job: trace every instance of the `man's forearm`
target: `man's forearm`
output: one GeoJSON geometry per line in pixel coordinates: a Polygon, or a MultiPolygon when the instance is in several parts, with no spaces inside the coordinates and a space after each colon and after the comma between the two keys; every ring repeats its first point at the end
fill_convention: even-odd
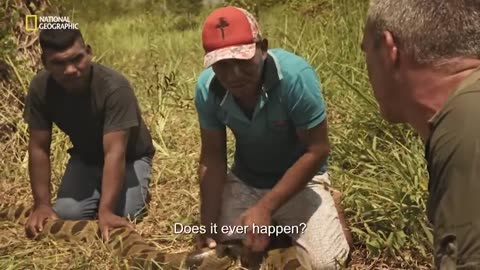
{"type": "Polygon", "coordinates": [[[43,149],[31,149],[29,152],[29,175],[35,207],[43,205],[51,206],[50,182],[51,174],[51,166],[50,162],[49,153],[44,151],[43,149]]]}
{"type": "Polygon", "coordinates": [[[325,161],[328,155],[328,151],[323,151],[321,155],[308,152],[306,153],[300,158],[294,164],[284,175],[271,191],[266,194],[257,204],[257,206],[263,207],[273,214],[277,210],[291,198],[304,188],[305,186],[313,177],[318,171],[319,166],[325,161]]]}
{"type": "Polygon", "coordinates": [[[208,229],[210,227],[210,223],[216,223],[219,216],[220,215],[222,199],[223,189],[226,177],[226,165],[217,164],[217,166],[207,166],[200,164],[199,172],[200,188],[200,195],[201,201],[200,206],[201,220],[201,224],[205,225],[208,229]]]}
{"type": "Polygon", "coordinates": [[[125,156],[121,154],[111,153],[113,154],[106,154],[105,159],[103,171],[102,184],[102,189],[99,208],[99,213],[106,212],[111,212],[113,213],[119,198],[120,192],[124,184],[125,172],[125,156]]]}

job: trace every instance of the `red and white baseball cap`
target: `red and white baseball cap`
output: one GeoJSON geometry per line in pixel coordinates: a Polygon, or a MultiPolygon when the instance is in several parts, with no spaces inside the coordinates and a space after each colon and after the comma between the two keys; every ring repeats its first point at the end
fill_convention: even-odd
{"type": "Polygon", "coordinates": [[[241,8],[230,6],[215,9],[206,19],[203,27],[202,36],[203,47],[205,51],[204,64],[206,68],[220,60],[227,59],[250,59],[255,55],[256,49],[256,42],[261,41],[261,32],[258,23],[252,14],[241,8]]]}

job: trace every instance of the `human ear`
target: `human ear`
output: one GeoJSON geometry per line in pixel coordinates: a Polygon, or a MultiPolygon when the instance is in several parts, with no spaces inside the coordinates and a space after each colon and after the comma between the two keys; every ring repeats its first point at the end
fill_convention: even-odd
{"type": "Polygon", "coordinates": [[[398,47],[396,43],[395,39],[393,35],[390,31],[384,31],[383,34],[383,42],[385,46],[386,54],[386,56],[390,62],[394,65],[397,65],[399,60],[399,56],[398,47]]]}

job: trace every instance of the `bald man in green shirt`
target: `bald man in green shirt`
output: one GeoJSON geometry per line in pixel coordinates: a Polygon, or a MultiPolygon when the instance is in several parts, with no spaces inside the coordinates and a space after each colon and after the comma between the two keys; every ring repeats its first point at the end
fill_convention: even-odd
{"type": "Polygon", "coordinates": [[[362,48],[365,53],[368,71],[375,96],[379,103],[382,116],[391,123],[409,123],[420,135],[425,142],[425,154],[429,175],[429,195],[427,205],[427,216],[433,226],[435,267],[442,270],[461,269],[480,269],[480,187],[480,17],[480,1],[425,1],[407,0],[403,1],[383,0],[375,0],[370,3],[362,48]]]}

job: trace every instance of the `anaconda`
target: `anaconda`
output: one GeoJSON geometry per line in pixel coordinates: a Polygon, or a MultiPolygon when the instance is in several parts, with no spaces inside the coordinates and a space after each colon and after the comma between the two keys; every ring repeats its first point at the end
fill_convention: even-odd
{"type": "MultiPolygon", "coordinates": [[[[215,250],[209,248],[177,253],[168,253],[158,250],[154,244],[146,240],[137,231],[127,228],[118,228],[110,230],[109,239],[105,244],[108,250],[115,256],[127,259],[130,266],[142,269],[186,269],[209,270],[227,270],[238,266],[240,260],[241,248],[240,244],[219,244],[215,250]]],[[[44,226],[43,232],[34,239],[39,240],[48,237],[52,239],[60,240],[86,242],[101,241],[98,228],[98,222],[94,220],[48,220],[44,226]]],[[[267,269],[290,270],[310,269],[305,254],[294,246],[274,249],[268,251],[263,264],[267,269]]],[[[32,209],[23,205],[0,205],[0,221],[10,221],[21,225],[25,224],[32,209]]]]}

